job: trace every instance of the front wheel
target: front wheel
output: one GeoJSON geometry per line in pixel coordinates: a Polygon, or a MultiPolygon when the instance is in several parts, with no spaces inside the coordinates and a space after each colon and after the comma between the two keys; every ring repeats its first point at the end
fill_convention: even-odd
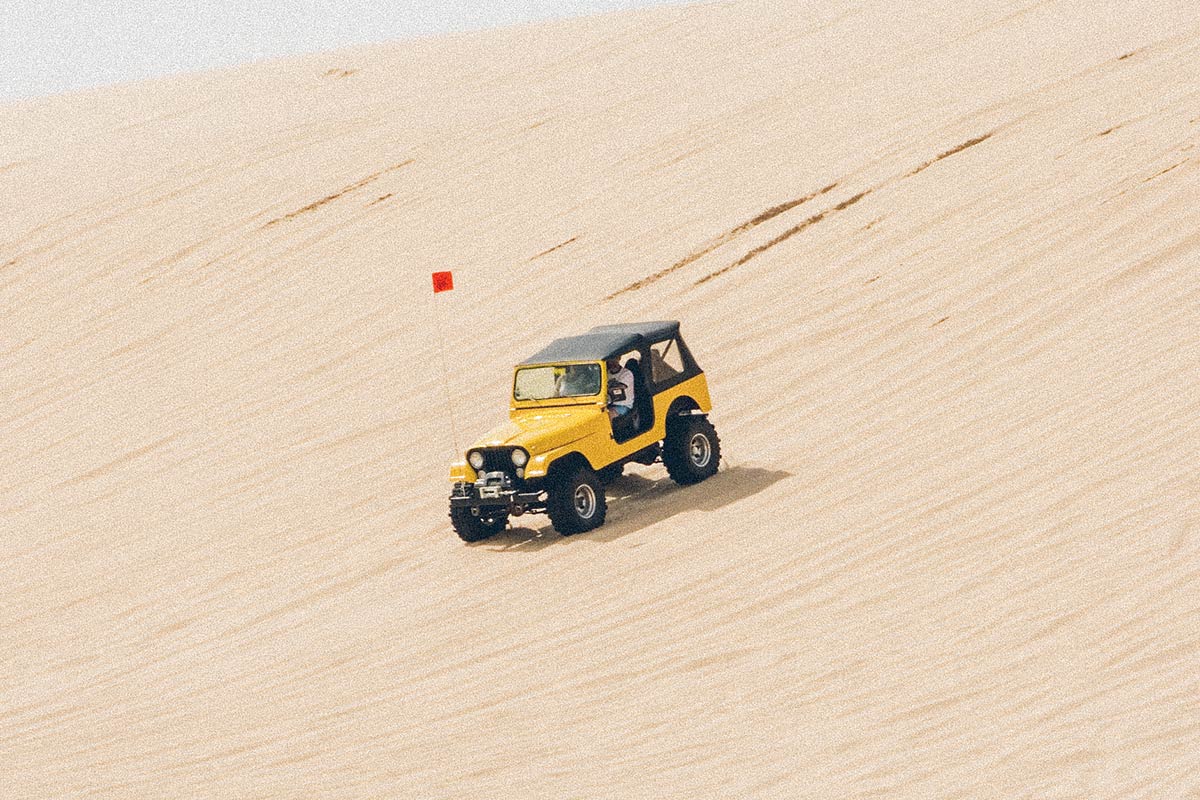
{"type": "Polygon", "coordinates": [[[694,484],[703,481],[717,472],[720,459],[720,441],[714,426],[703,416],[683,416],[672,419],[668,425],[663,447],[662,460],[671,478],[680,485],[694,484]]]}
{"type": "Polygon", "coordinates": [[[461,539],[466,542],[476,542],[484,540],[498,533],[505,528],[508,520],[508,513],[501,511],[485,511],[481,509],[478,515],[474,514],[471,508],[465,507],[451,507],[450,516],[454,530],[461,539]]]}
{"type": "Polygon", "coordinates": [[[603,524],[606,514],[606,499],[604,486],[591,468],[584,466],[567,470],[550,483],[548,494],[547,512],[556,531],[565,536],[593,530],[603,524]]]}

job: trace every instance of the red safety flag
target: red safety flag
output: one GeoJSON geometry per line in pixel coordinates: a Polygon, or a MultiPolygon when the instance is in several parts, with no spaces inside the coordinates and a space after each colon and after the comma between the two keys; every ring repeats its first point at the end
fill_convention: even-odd
{"type": "Polygon", "coordinates": [[[432,274],[433,288],[435,294],[440,292],[452,290],[454,288],[452,272],[447,271],[435,272],[432,274]]]}

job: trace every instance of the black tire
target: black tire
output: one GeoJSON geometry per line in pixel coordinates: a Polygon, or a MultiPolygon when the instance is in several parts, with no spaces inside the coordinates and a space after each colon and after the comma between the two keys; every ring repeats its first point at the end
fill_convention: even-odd
{"type": "Polygon", "coordinates": [[[668,424],[663,446],[662,460],[672,480],[681,485],[688,485],[701,482],[717,472],[720,460],[720,440],[714,427],[705,417],[693,415],[674,417],[668,424]]]}
{"type": "Polygon", "coordinates": [[[498,533],[506,527],[508,519],[508,513],[501,511],[490,512],[482,510],[479,516],[474,515],[471,509],[466,507],[451,507],[450,516],[454,530],[461,539],[466,542],[476,542],[484,540],[498,533]]]}
{"type": "Polygon", "coordinates": [[[586,466],[566,468],[550,482],[548,494],[547,513],[555,530],[565,536],[593,530],[603,524],[606,514],[606,499],[604,486],[594,471],[586,466]]]}
{"type": "Polygon", "coordinates": [[[601,469],[596,472],[598,478],[603,485],[607,487],[622,476],[624,471],[624,463],[618,463],[607,466],[601,469]]]}

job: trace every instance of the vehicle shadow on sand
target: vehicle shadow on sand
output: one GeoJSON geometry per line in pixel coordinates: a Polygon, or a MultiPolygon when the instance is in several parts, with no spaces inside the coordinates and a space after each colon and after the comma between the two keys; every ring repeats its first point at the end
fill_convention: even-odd
{"type": "Polygon", "coordinates": [[[660,468],[651,472],[653,477],[635,473],[626,474],[607,487],[608,511],[606,524],[593,531],[568,537],[558,535],[544,515],[511,519],[509,528],[488,539],[470,546],[500,552],[533,552],[555,545],[569,545],[580,541],[611,542],[680,514],[691,512],[711,512],[754,495],[793,475],[785,471],[740,466],[724,469],[699,485],[677,486],[660,468]]]}

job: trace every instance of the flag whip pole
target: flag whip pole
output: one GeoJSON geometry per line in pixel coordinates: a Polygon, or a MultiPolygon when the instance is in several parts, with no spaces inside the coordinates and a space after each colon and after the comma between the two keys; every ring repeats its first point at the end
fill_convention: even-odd
{"type": "MultiPolygon", "coordinates": [[[[446,356],[445,327],[440,312],[435,312],[435,325],[438,330],[439,353],[441,361],[443,386],[445,391],[451,426],[455,459],[461,455],[460,449],[455,407],[449,381],[446,356]]],[[[453,289],[453,280],[451,272],[434,272],[433,277],[434,305],[437,306],[436,294],[453,289]]]]}
{"type": "Polygon", "coordinates": [[[439,338],[442,367],[442,376],[450,415],[451,427],[455,457],[460,454],[459,439],[457,428],[456,414],[448,377],[445,349],[445,337],[444,330],[439,330],[439,338]]]}

